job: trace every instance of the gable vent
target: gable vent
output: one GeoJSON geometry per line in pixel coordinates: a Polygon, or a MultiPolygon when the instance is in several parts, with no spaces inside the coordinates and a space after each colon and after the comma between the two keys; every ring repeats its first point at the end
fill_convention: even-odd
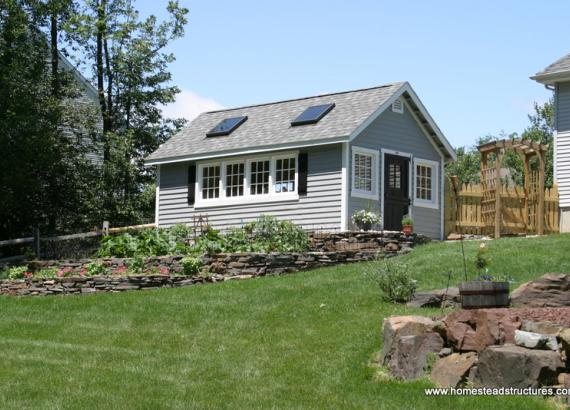
{"type": "Polygon", "coordinates": [[[404,108],[403,103],[401,99],[396,99],[392,104],[392,110],[393,112],[402,114],[404,112],[404,108]]]}

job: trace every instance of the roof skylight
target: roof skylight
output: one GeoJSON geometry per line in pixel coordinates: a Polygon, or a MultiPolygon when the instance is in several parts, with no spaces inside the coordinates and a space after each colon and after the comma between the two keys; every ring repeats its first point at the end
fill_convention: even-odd
{"type": "Polygon", "coordinates": [[[238,117],[226,118],[219,123],[206,134],[208,138],[209,137],[228,135],[230,134],[237,128],[249,118],[246,116],[240,116],[238,117]]]}
{"type": "Polygon", "coordinates": [[[292,126],[311,124],[318,122],[336,106],[333,102],[328,104],[318,105],[309,107],[304,111],[296,118],[291,123],[292,126]]]}

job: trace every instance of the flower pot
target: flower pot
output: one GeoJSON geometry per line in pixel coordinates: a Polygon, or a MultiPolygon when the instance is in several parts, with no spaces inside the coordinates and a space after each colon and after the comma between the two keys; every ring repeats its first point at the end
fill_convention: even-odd
{"type": "Polygon", "coordinates": [[[403,225],[402,230],[402,232],[406,235],[411,235],[413,232],[413,226],[411,225],[403,225]]]}
{"type": "Polygon", "coordinates": [[[369,231],[371,229],[372,225],[372,223],[368,223],[362,222],[357,226],[362,230],[365,231],[369,231]]]}
{"type": "Polygon", "coordinates": [[[472,281],[459,284],[459,290],[462,308],[467,309],[487,308],[496,307],[509,307],[509,282],[472,281]]]}

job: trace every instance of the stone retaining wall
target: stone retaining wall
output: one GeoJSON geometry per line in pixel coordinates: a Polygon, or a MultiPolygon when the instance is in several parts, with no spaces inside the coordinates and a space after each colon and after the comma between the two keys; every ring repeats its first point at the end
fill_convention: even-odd
{"type": "Polygon", "coordinates": [[[396,251],[411,248],[417,245],[429,242],[431,238],[418,234],[407,235],[398,231],[357,231],[335,232],[317,231],[309,234],[310,238],[311,250],[318,251],[335,251],[384,248],[388,251],[396,251]]]}
{"type": "Polygon", "coordinates": [[[236,279],[245,279],[269,275],[277,275],[333,265],[357,262],[392,256],[409,252],[414,245],[427,242],[429,239],[420,235],[407,236],[399,232],[320,232],[311,234],[311,248],[318,251],[303,253],[241,253],[208,255],[202,256],[203,266],[199,275],[193,276],[183,276],[182,256],[147,257],[144,261],[144,271],[149,271],[153,274],[124,276],[133,260],[128,258],[107,258],[95,260],[104,264],[110,274],[109,276],[85,277],[86,268],[94,259],[33,261],[27,264],[32,272],[47,268],[55,268],[65,272],[65,277],[44,279],[32,277],[20,280],[0,280],[0,294],[17,295],[33,295],[76,294],[102,292],[114,292],[163,287],[175,287],[236,279]]]}
{"type": "MultiPolygon", "coordinates": [[[[79,277],[75,276],[49,279],[34,278],[0,281],[0,294],[22,296],[29,295],[80,294],[102,292],[115,292],[164,287],[177,287],[239,279],[248,279],[256,277],[289,273],[337,264],[365,261],[396,254],[374,251],[346,251],[336,252],[282,253],[258,254],[243,253],[239,254],[219,254],[202,257],[204,265],[200,274],[193,276],[182,276],[181,256],[169,257],[150,257],[145,259],[145,267],[150,268],[166,269],[169,274],[159,274],[122,276],[116,275],[89,277],[79,277]]],[[[34,269],[54,267],[61,269],[70,269],[74,272],[79,272],[94,260],[70,260],[66,261],[42,261],[34,262],[34,269]]],[[[125,269],[132,260],[119,258],[99,259],[110,271],[125,269]]]]}

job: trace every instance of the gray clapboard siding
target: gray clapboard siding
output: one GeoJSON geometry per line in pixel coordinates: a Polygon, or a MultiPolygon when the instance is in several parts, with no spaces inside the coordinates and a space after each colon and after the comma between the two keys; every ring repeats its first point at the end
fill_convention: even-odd
{"type": "Polygon", "coordinates": [[[556,105],[555,113],[557,136],[556,134],[555,149],[556,181],[558,186],[559,194],[559,201],[560,207],[570,207],[570,82],[558,84],[556,91],[555,101],[556,105]]]}
{"type": "Polygon", "coordinates": [[[308,229],[317,228],[339,228],[341,213],[341,145],[332,145],[314,148],[307,150],[308,158],[307,196],[291,201],[228,205],[195,209],[187,204],[188,188],[188,163],[165,164],[161,166],[159,187],[159,225],[165,227],[180,223],[191,224],[193,214],[208,215],[209,223],[217,229],[225,229],[255,220],[262,214],[271,215],[281,219],[287,219],[308,229]]]}
{"type": "Polygon", "coordinates": [[[570,132],[570,82],[566,82],[558,85],[556,95],[556,127],[558,132],[570,132]]]}
{"type": "MultiPolygon", "coordinates": [[[[406,105],[403,114],[396,113],[389,109],[384,112],[351,143],[351,151],[354,146],[377,150],[388,149],[412,154],[412,162],[414,157],[441,162],[441,156],[429,141],[415,119],[406,105]]],[[[414,221],[414,231],[435,238],[441,238],[441,213],[440,208],[436,209],[412,206],[412,214],[414,221]]],[[[374,209],[380,210],[380,202],[349,196],[348,205],[349,219],[356,210],[367,209],[371,204],[374,209]]],[[[378,193],[380,188],[383,177],[383,169],[382,156],[380,155],[378,175],[378,193]]],[[[442,188],[440,178],[442,170],[440,165],[437,180],[440,193],[442,188]]],[[[415,182],[412,177],[412,186],[409,193],[412,195],[415,182]]],[[[351,154],[349,171],[352,172],[352,152],[351,154]]],[[[442,206],[440,198],[438,193],[438,206],[442,206]]],[[[352,178],[349,178],[349,185],[352,185],[352,178]]],[[[351,186],[349,186],[349,195],[350,195],[351,186]]]]}

